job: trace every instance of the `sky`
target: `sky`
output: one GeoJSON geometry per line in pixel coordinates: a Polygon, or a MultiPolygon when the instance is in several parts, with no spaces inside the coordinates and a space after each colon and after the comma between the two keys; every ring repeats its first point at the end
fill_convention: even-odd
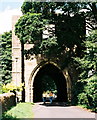
{"type": "Polygon", "coordinates": [[[11,30],[12,30],[12,16],[15,15],[22,15],[21,8],[22,5],[24,0],[0,0],[0,34],[4,34],[2,33],[7,32],[11,30]]]}

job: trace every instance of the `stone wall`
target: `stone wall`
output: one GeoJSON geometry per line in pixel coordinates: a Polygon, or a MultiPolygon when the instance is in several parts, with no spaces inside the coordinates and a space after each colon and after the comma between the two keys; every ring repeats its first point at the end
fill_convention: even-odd
{"type": "MultiPolygon", "coordinates": [[[[5,112],[6,111],[11,108],[11,107],[16,105],[16,101],[15,94],[13,93],[3,93],[5,94],[0,94],[0,114],[1,114],[5,112]]],[[[0,116],[1,116],[2,115],[0,115],[0,116]]]]}
{"type": "Polygon", "coordinates": [[[20,41],[16,36],[14,31],[15,29],[15,25],[18,20],[20,17],[21,16],[13,16],[12,19],[12,79],[15,84],[18,85],[21,83],[21,46],[20,41]]]}

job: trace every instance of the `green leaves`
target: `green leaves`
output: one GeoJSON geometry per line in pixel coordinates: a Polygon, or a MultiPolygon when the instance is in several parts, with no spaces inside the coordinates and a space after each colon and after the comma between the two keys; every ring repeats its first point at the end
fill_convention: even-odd
{"type": "Polygon", "coordinates": [[[50,77],[50,76],[45,75],[44,77],[43,75],[41,82],[42,80],[42,91],[53,91],[57,89],[56,86],[56,85],[53,79],[51,78],[50,77]]]}
{"type": "Polygon", "coordinates": [[[82,58],[78,57],[74,58],[75,61],[78,62],[79,65],[78,68],[81,69],[82,73],[81,71],[80,77],[83,79],[87,78],[90,70],[94,70],[94,73],[97,72],[97,30],[93,31],[92,31],[88,37],[87,37],[85,42],[84,40],[84,44],[83,44],[85,48],[85,50],[83,50],[84,55],[83,56],[82,58]]]}
{"type": "Polygon", "coordinates": [[[23,14],[24,14],[30,11],[31,8],[32,10],[32,2],[24,2],[21,8],[23,14]]]}
{"type": "Polygon", "coordinates": [[[18,85],[16,85],[12,82],[8,83],[5,85],[5,83],[2,87],[2,91],[3,93],[12,92],[18,92],[16,91],[21,92],[23,90],[24,84],[25,83],[21,83],[18,85]]]}
{"type": "Polygon", "coordinates": [[[22,43],[23,41],[24,45],[25,43],[29,43],[33,44],[37,41],[41,41],[41,33],[43,29],[45,22],[41,19],[41,15],[39,12],[38,14],[34,13],[28,13],[26,14],[20,18],[16,25],[15,26],[15,32],[17,36],[18,36],[22,43]]]}
{"type": "Polygon", "coordinates": [[[93,110],[91,111],[93,111],[97,112],[97,75],[95,75],[91,77],[86,79],[86,84],[84,84],[84,88],[82,92],[78,95],[78,103],[82,105],[84,105],[88,108],[93,110]]]}
{"type": "MultiPolygon", "coordinates": [[[[81,51],[81,47],[82,38],[83,40],[85,35],[84,32],[85,27],[84,20],[84,16],[80,14],[76,14],[76,11],[74,15],[74,16],[67,15],[67,12],[66,14],[64,13],[68,11],[63,9],[65,5],[65,7],[67,7],[70,14],[76,10],[74,9],[79,9],[79,5],[78,4],[76,5],[72,3],[60,3],[62,2],[56,3],[57,2],[53,3],[49,2],[50,3],[32,2],[24,2],[23,7],[22,5],[22,10],[24,14],[18,21],[15,26],[15,33],[18,37],[22,43],[26,44],[27,43],[33,44],[33,48],[28,50],[29,51],[25,50],[25,52],[26,56],[29,56],[35,54],[42,54],[49,58],[52,56],[56,55],[56,58],[64,53],[65,49],[66,48],[70,48],[70,52],[67,53],[71,55],[75,54],[73,48],[76,44],[78,50],[76,51],[75,52],[77,52],[81,51]],[[56,10],[60,10],[59,9],[63,10],[63,13],[65,14],[61,14],[57,15],[56,10]],[[47,38],[42,37],[45,36],[46,36],[45,34],[49,34],[47,38]],[[52,25],[55,26],[51,28],[48,26],[52,25]],[[44,30],[45,31],[47,32],[44,34],[44,30]],[[32,8],[31,10],[31,6],[32,4],[32,8]],[[31,55],[28,55],[29,54],[31,55]]],[[[27,57],[28,58],[30,57],[27,57]]]]}
{"type": "Polygon", "coordinates": [[[48,38],[47,40],[42,40],[40,47],[41,52],[43,49],[44,53],[49,53],[51,49],[52,51],[52,49],[55,50],[53,48],[58,46],[57,39],[54,37],[50,37],[52,38],[48,38]]]}
{"type": "Polygon", "coordinates": [[[93,111],[97,112],[97,30],[93,31],[91,31],[91,33],[86,38],[86,42],[85,40],[83,45],[85,49],[83,50],[83,54],[82,58],[78,57],[74,58],[74,59],[78,64],[78,68],[76,68],[80,70],[79,80],[78,82],[79,86],[81,83],[83,87],[82,86],[78,92],[77,91],[77,95],[78,101],[77,102],[82,105],[84,105],[88,108],[93,110],[91,111],[93,111]]]}
{"type": "Polygon", "coordinates": [[[0,42],[1,45],[0,50],[1,51],[0,62],[1,67],[0,72],[2,83],[6,83],[5,84],[11,81],[11,77],[12,65],[12,58],[11,54],[12,50],[11,52],[12,48],[11,49],[12,45],[12,32],[11,31],[9,32],[5,32],[5,33],[1,35],[0,42]]]}

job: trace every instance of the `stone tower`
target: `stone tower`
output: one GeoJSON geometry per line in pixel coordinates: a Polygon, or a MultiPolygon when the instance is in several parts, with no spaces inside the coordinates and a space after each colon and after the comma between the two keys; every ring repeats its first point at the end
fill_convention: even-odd
{"type": "MultiPolygon", "coordinates": [[[[68,99],[70,101],[72,98],[71,90],[72,86],[72,81],[77,79],[75,74],[75,77],[73,77],[72,75],[72,71],[74,75],[76,72],[72,65],[66,66],[63,70],[62,67],[62,60],[56,61],[57,60],[53,60],[47,61],[49,60],[43,59],[45,58],[40,56],[42,55],[37,55],[39,56],[34,56],[34,59],[30,60],[28,60],[24,59],[24,72],[25,90],[25,101],[28,102],[33,102],[35,97],[36,97],[35,101],[38,101],[37,97],[40,96],[41,98],[41,91],[38,91],[39,87],[41,87],[41,81],[38,79],[44,74],[48,74],[53,78],[55,79],[57,85],[58,93],[59,100],[63,99],[68,99]],[[71,75],[70,76],[70,71],[71,73],[71,75]],[[71,77],[72,76],[72,80],[71,77]],[[63,93],[63,97],[62,95],[63,93]],[[67,98],[66,97],[67,95],[67,98]]],[[[12,62],[12,79],[17,86],[20,82],[21,83],[22,70],[21,67],[22,62],[21,55],[21,44],[19,40],[15,35],[14,31],[16,22],[17,22],[20,17],[21,16],[13,16],[12,21],[12,62]]],[[[24,47],[25,49],[29,49],[30,48],[34,46],[31,44],[25,44],[24,47]]],[[[19,93],[20,95],[21,97],[21,93],[19,93]]]]}

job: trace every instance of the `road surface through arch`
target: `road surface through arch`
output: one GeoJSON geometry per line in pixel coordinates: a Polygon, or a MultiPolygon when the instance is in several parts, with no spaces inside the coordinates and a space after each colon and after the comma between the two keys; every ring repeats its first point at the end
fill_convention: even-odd
{"type": "Polygon", "coordinates": [[[65,120],[70,120],[68,119],[73,120],[96,120],[95,115],[95,113],[87,111],[79,107],[75,106],[67,106],[53,105],[44,105],[41,103],[35,103],[35,105],[34,105],[32,110],[34,113],[34,118],[69,118],[65,120]],[[71,119],[72,118],[74,119],[71,119]]]}

